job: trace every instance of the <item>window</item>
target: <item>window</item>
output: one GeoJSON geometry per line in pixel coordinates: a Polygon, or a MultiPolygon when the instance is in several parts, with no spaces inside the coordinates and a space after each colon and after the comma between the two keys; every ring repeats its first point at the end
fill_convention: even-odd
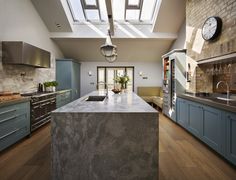
{"type": "Polygon", "coordinates": [[[109,90],[115,88],[115,81],[114,79],[118,76],[128,75],[130,79],[131,80],[127,83],[127,87],[126,88],[131,91],[135,90],[134,89],[134,67],[97,67],[97,84],[98,84],[97,88],[100,89],[105,89],[107,84],[109,90]]]}
{"type": "MultiPolygon", "coordinates": [[[[115,21],[119,21],[144,22],[152,22],[155,9],[156,5],[159,0],[112,0],[112,7],[113,17],[115,21]]],[[[70,8],[73,19],[77,22],[91,21],[92,22],[108,22],[106,4],[106,0],[67,0],[68,4],[70,8]]]]}

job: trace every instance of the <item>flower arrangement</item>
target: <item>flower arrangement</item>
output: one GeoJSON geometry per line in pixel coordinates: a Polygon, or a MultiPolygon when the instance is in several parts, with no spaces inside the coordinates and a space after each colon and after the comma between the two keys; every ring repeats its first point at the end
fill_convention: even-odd
{"type": "Polygon", "coordinates": [[[125,89],[126,87],[127,82],[130,80],[129,76],[125,75],[123,76],[118,76],[114,79],[116,83],[120,83],[121,85],[121,89],[125,89]]]}

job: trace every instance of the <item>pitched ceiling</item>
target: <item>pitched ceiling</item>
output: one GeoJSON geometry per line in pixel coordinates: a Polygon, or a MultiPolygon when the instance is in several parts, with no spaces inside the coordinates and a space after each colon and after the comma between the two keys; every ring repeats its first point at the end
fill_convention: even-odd
{"type": "MultiPolygon", "coordinates": [[[[185,18],[185,0],[176,0],[173,4],[173,0],[159,0],[159,10],[156,14],[156,17],[153,25],[140,25],[138,26],[130,24],[121,24],[115,23],[115,33],[113,39],[113,44],[117,45],[118,49],[118,57],[117,61],[156,61],[160,60],[162,55],[168,52],[171,45],[177,37],[178,31],[185,18]]],[[[101,55],[99,50],[101,45],[105,43],[105,38],[107,30],[107,24],[95,25],[89,22],[82,25],[73,23],[69,9],[65,0],[50,0],[50,4],[47,0],[32,0],[35,7],[51,33],[51,37],[55,42],[60,47],[66,58],[72,58],[81,61],[102,61],[105,59],[101,55]],[[61,25],[59,28],[57,24],[61,25]]]]}

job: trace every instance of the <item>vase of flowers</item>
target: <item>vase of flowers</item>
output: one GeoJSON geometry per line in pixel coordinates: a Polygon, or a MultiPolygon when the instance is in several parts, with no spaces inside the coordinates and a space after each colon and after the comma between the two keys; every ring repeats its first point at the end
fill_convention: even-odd
{"type": "Polygon", "coordinates": [[[130,79],[129,80],[129,76],[125,75],[121,76],[118,76],[114,79],[117,84],[118,82],[121,86],[122,91],[123,90],[127,88],[127,83],[130,79]]]}

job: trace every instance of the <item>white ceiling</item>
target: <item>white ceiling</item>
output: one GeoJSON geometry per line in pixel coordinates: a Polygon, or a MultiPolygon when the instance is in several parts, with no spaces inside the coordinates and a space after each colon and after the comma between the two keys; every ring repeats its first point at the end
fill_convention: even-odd
{"type": "MultiPolygon", "coordinates": [[[[172,44],[177,37],[180,27],[184,21],[185,17],[185,0],[160,0],[160,8],[153,26],[148,25],[128,27],[127,25],[116,25],[116,29],[114,35],[113,44],[117,45],[118,49],[118,61],[156,61],[160,60],[162,55],[168,52],[172,44]],[[140,34],[137,30],[144,34],[146,37],[142,38],[140,34]],[[127,32],[134,35],[134,37],[128,37],[127,32]]],[[[105,42],[104,35],[100,34],[106,34],[107,29],[106,27],[90,25],[82,26],[84,25],[73,24],[71,20],[71,16],[66,7],[66,0],[50,0],[50,4],[47,0],[31,0],[51,33],[51,37],[60,48],[64,54],[65,58],[72,58],[81,61],[100,61],[104,60],[100,53],[99,48],[105,42]],[[59,22],[62,28],[56,28],[55,22],[59,22]],[[96,32],[96,27],[100,32],[96,32]]]]}
{"type": "MultiPolygon", "coordinates": [[[[164,39],[160,40],[161,39],[141,39],[143,38],[135,39],[125,39],[117,38],[113,40],[113,44],[116,44],[118,49],[118,56],[117,61],[159,61],[161,56],[166,53],[166,50],[170,48],[172,41],[164,39]]],[[[103,61],[104,57],[101,55],[99,50],[101,45],[105,43],[105,39],[97,38],[54,38],[54,40],[58,45],[61,49],[66,57],[75,59],[79,61],[103,61]]]]}
{"type": "Polygon", "coordinates": [[[169,32],[176,33],[179,31],[180,27],[184,21],[186,13],[185,9],[186,1],[187,0],[160,0],[161,2],[159,9],[157,12],[155,23],[153,29],[154,32],[169,32]]]}

